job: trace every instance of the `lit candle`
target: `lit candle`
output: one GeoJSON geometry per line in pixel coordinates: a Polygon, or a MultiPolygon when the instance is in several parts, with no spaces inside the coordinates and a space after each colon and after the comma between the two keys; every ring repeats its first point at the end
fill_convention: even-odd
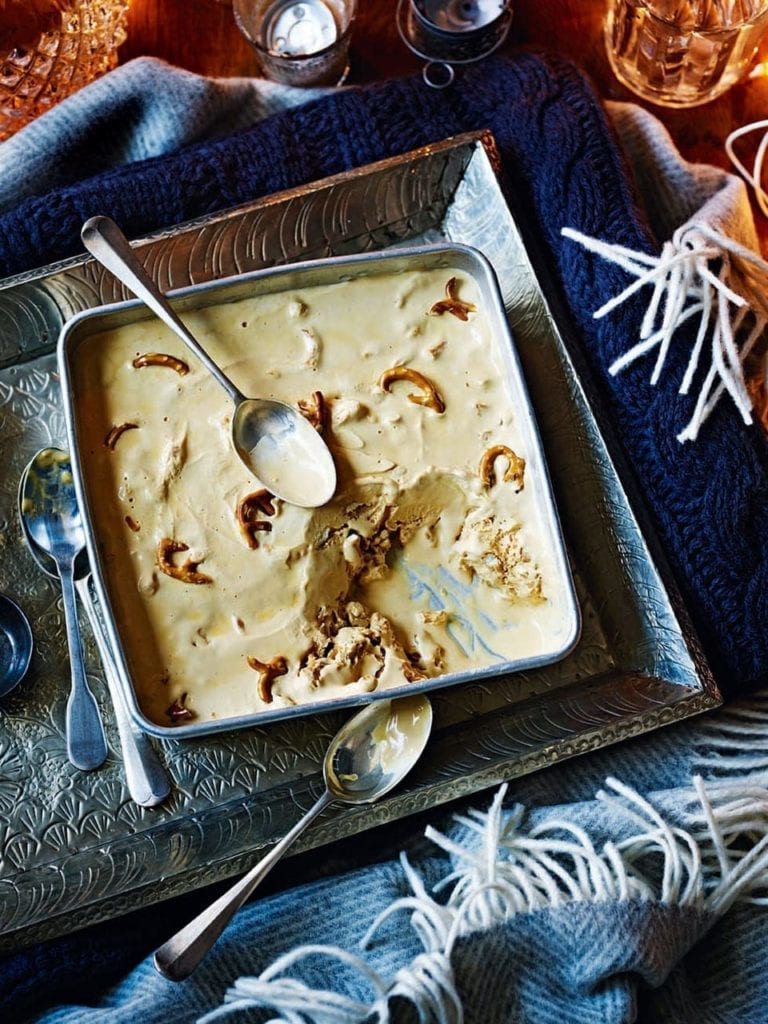
{"type": "Polygon", "coordinates": [[[333,44],[337,39],[339,34],[336,21],[331,10],[322,0],[279,0],[264,16],[264,38],[270,52],[290,56],[313,54],[325,49],[333,44]]]}

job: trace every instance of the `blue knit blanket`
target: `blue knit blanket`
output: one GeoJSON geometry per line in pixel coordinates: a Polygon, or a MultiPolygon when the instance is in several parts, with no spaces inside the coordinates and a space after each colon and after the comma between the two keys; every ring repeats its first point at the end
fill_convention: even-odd
{"type": "MultiPolygon", "coordinates": [[[[690,722],[519,781],[512,790],[465,802],[458,820],[436,813],[425,836],[406,824],[372,836],[325,866],[306,857],[280,876],[286,886],[300,869],[304,885],[246,906],[194,977],[178,987],[156,976],[148,960],[133,965],[209,899],[200,894],[161,910],[153,909],[0,961],[0,1020],[70,1024],[157,1024],[219,1017],[276,1024],[476,1024],[621,1024],[657,1021],[766,1024],[768,991],[763,962],[768,920],[760,901],[768,886],[768,696],[756,693],[708,720],[690,722]]],[[[768,451],[760,429],[745,427],[729,403],[721,401],[694,445],[676,442],[694,402],[676,394],[683,367],[671,353],[669,374],[653,389],[642,367],[613,378],[607,369],[638,331],[648,297],[640,294],[598,322],[591,313],[628,284],[623,272],[560,235],[564,226],[647,253],[657,248],[597,96],[576,68],[556,58],[523,55],[466,68],[447,91],[430,90],[419,77],[333,93],[221,136],[238,123],[208,124],[205,140],[153,157],[153,128],[165,118],[162,88],[121,96],[105,78],[103,120],[83,133],[73,106],[72,135],[61,136],[57,166],[40,167],[40,180],[57,187],[43,194],[28,180],[16,195],[0,186],[0,276],[9,276],[80,252],[79,225],[96,212],[111,214],[132,237],[473,129],[490,128],[502,153],[502,187],[536,246],[541,268],[581,366],[604,396],[604,418],[619,442],[631,486],[645,503],[724,692],[755,691],[768,680],[765,634],[768,562],[762,543],[768,514],[768,451]],[[135,146],[122,167],[113,152],[128,123],[135,146]]],[[[39,124],[0,151],[0,170],[17,155],[32,163],[39,124]]]]}

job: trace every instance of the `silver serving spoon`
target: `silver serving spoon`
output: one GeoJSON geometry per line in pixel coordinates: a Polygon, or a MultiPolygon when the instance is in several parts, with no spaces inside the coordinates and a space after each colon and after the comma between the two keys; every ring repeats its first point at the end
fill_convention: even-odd
{"type": "Polygon", "coordinates": [[[325,789],[320,798],[280,842],[241,879],[209,907],[157,950],[153,958],[156,969],[169,980],[180,981],[191,974],[218,938],[232,917],[315,817],[333,801],[351,804],[371,803],[393,788],[414,766],[426,745],[432,722],[432,710],[428,699],[423,694],[396,700],[374,702],[350,719],[333,738],[324,759],[323,769],[325,789]]]}
{"type": "Polygon", "coordinates": [[[26,529],[39,548],[51,556],[56,565],[61,582],[71,670],[71,688],[66,711],[66,736],[68,757],[72,764],[83,770],[91,770],[100,766],[107,757],[107,745],[98,706],[88,686],[84,667],[82,643],[75,605],[74,568],[76,558],[85,549],[85,537],[76,496],[69,455],[59,449],[49,448],[39,452],[28,466],[24,480],[21,510],[26,529]]]}
{"type": "Polygon", "coordinates": [[[289,405],[275,400],[248,398],[242,394],[190,333],[147,273],[119,227],[109,217],[97,216],[86,221],[81,230],[82,243],[92,255],[151,309],[191,350],[220,384],[235,405],[231,429],[233,445],[242,461],[267,489],[287,502],[304,507],[317,507],[327,503],[333,496],[336,486],[336,469],[329,449],[317,431],[298,410],[289,405]]]}
{"type": "MultiPolygon", "coordinates": [[[[75,589],[88,618],[96,643],[113,706],[123,758],[127,786],[133,801],[142,806],[156,806],[168,796],[171,786],[169,778],[147,736],[133,724],[120,687],[112,653],[90,590],[91,572],[87,552],[84,548],[76,555],[73,572],[75,589]]],[[[21,475],[19,487],[19,512],[22,531],[30,552],[43,573],[52,578],[59,578],[55,560],[36,543],[29,530],[23,499],[26,478],[29,471],[28,465],[21,475]]]]}

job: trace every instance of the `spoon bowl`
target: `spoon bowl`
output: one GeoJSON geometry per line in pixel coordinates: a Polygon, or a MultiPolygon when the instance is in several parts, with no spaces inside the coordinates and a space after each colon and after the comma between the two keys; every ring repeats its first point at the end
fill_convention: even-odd
{"type": "Polygon", "coordinates": [[[331,500],[336,488],[336,469],[330,450],[318,432],[296,408],[279,401],[244,396],[188,330],[140,262],[120,228],[109,217],[97,216],[85,221],[81,231],[81,240],[90,254],[148,306],[182,341],[195,355],[223,388],[235,405],[232,421],[232,443],[238,455],[246,466],[271,493],[289,503],[304,507],[319,507],[331,500]]]}
{"type": "Polygon", "coordinates": [[[393,788],[407,773],[422,753],[430,733],[432,721],[431,705],[426,697],[418,695],[390,701],[372,703],[350,719],[334,737],[325,755],[323,769],[326,786],[334,800],[349,804],[372,803],[393,788]]]}
{"type": "Polygon", "coordinates": [[[0,593],[0,697],[7,695],[18,685],[26,673],[30,663],[33,647],[33,638],[31,628],[26,615],[17,604],[4,594],[0,593]]]}
{"type": "Polygon", "coordinates": [[[380,798],[404,778],[417,762],[426,745],[432,725],[432,708],[426,696],[416,695],[394,700],[376,701],[351,718],[333,738],[325,755],[323,769],[326,791],[277,845],[222,896],[158,949],[154,956],[154,965],[160,974],[172,981],[181,981],[192,973],[219,937],[232,917],[309,824],[326,806],[335,801],[351,804],[370,803],[380,798]]]}
{"type": "MultiPolygon", "coordinates": [[[[47,576],[53,579],[58,579],[58,571],[55,559],[39,545],[30,533],[29,522],[29,517],[25,512],[25,501],[24,496],[28,474],[34,458],[24,469],[20,478],[18,492],[18,505],[20,526],[28,550],[41,571],[47,576]]],[[[90,572],[87,550],[83,547],[75,556],[73,571],[75,583],[87,576],[90,572]]]]}

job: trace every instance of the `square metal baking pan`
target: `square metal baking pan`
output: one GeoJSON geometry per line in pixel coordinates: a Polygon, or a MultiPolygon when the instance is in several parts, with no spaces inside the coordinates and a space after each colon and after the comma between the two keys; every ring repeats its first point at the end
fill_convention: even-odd
{"type": "MultiPolygon", "coordinates": [[[[611,437],[597,426],[588,383],[580,380],[518,227],[498,184],[493,138],[477,132],[163,232],[137,246],[164,290],[305,259],[349,254],[426,241],[463,242],[482,250],[496,270],[542,437],[582,613],[582,636],[570,655],[548,667],[438,690],[431,695],[436,723],[425,756],[406,782],[376,805],[328,812],[297,844],[297,849],[313,847],[428,808],[715,707],[721,700],[670,576],[644,533],[642,503],[632,504],[613,462],[611,437]]],[[[38,447],[67,443],[54,347],[63,323],[81,310],[129,298],[113,278],[90,260],[80,258],[0,283],[0,521],[7,524],[0,553],[0,586],[20,602],[33,621],[37,648],[25,685],[3,701],[0,722],[0,951],[62,933],[242,872],[314,802],[322,787],[321,764],[326,745],[349,712],[333,711],[185,742],[157,741],[175,783],[170,799],[158,809],[140,808],[129,800],[118,755],[97,772],[79,773],[66,760],[63,723],[69,677],[59,591],[39,570],[21,540],[16,514],[18,476],[38,447]]],[[[116,750],[116,737],[93,645],[88,666],[116,750]]]]}
{"type": "MultiPolygon", "coordinates": [[[[145,731],[162,738],[185,739],[318,712],[333,707],[347,707],[394,696],[432,691],[439,687],[481,682],[506,673],[532,670],[563,658],[578,641],[580,615],[537,427],[493,269],[481,252],[466,245],[431,245],[301,263],[193,286],[175,293],[172,303],[179,314],[208,309],[263,295],[282,295],[285,304],[315,286],[357,281],[377,275],[450,269],[471,278],[479,290],[481,312],[490,328],[492,354],[501,366],[510,409],[515,409],[515,425],[526,460],[526,499],[533,507],[526,513],[529,528],[534,524],[551,556],[551,569],[545,581],[550,605],[557,610],[557,622],[541,653],[507,658],[494,664],[408,683],[404,677],[400,687],[336,696],[293,706],[280,705],[240,716],[193,721],[167,726],[148,717],[142,710],[131,673],[131,652],[116,615],[115,595],[125,577],[115,558],[105,559],[98,531],[92,484],[80,453],[88,442],[79,412],[83,399],[76,387],[78,361],[100,358],[92,349],[107,343],[101,334],[147,320],[157,323],[143,302],[133,302],[81,312],[65,325],[59,338],[58,357],[73,472],[84,518],[91,565],[126,700],[136,721],[145,731]]],[[[343,357],[352,367],[360,363],[360,349],[324,333],[323,352],[344,344],[343,357]]],[[[291,377],[302,393],[318,386],[316,373],[308,368],[305,374],[291,377]]],[[[258,334],[249,337],[247,349],[254,364],[262,363],[258,334]]],[[[462,586],[446,564],[442,570],[450,576],[456,593],[462,586]]],[[[443,355],[443,375],[451,373],[451,354],[443,355]]],[[[253,601],[258,602],[258,587],[254,588],[253,601]]]]}

